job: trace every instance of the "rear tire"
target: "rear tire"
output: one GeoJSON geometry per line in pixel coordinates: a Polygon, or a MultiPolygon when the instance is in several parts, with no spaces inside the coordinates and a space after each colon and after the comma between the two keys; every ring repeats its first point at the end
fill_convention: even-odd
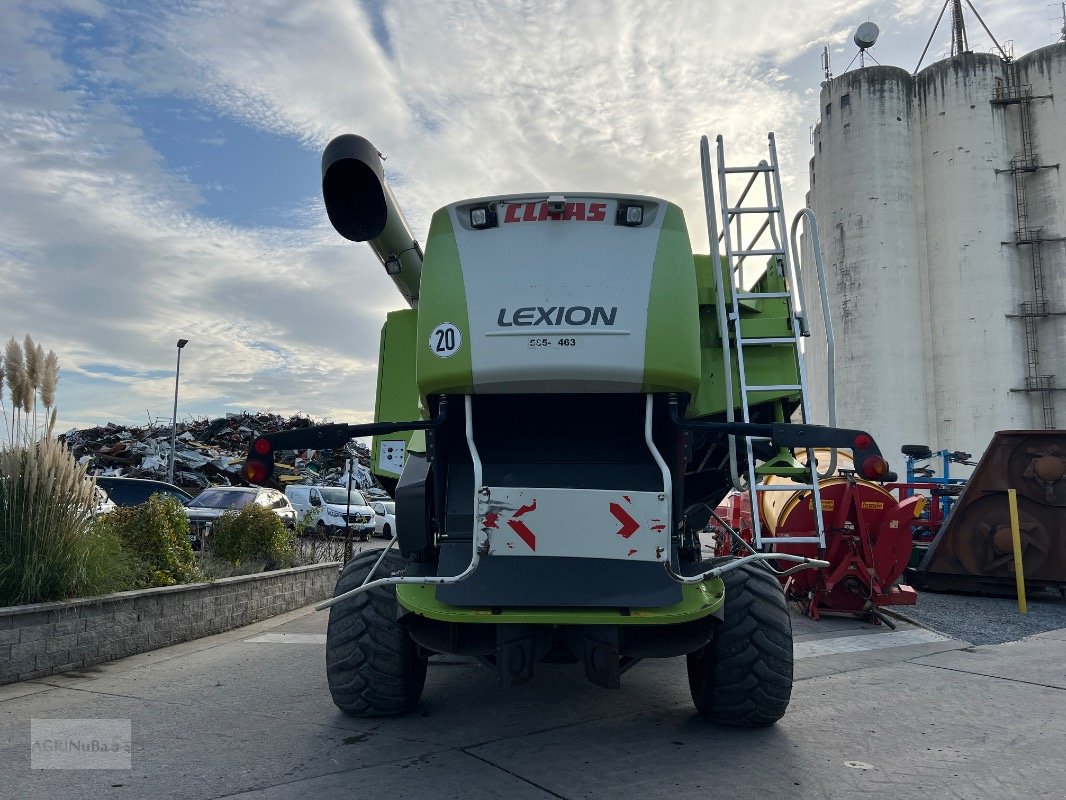
{"type": "Polygon", "coordinates": [[[391,540],[392,534],[390,525],[386,523],[383,527],[382,531],[383,535],[383,538],[391,540]]]}
{"type": "Polygon", "coordinates": [[[762,727],[771,725],[784,715],[790,700],[793,678],[792,625],[782,588],[775,575],[754,564],[747,564],[722,575],[725,586],[725,618],[716,628],[713,640],[703,648],[687,656],[688,677],[693,700],[700,714],[712,722],[739,727],[762,727]]]}
{"type": "MultiPolygon", "coordinates": [[[[397,604],[394,586],[383,586],[355,596],[331,607],[327,629],[326,668],[329,687],[335,705],[349,715],[368,717],[392,716],[409,712],[415,708],[424,688],[428,660],[420,656],[406,629],[397,619],[397,604]]],[[[333,596],[339,595],[361,585],[380,554],[377,550],[357,555],[342,571],[333,596]]],[[[407,562],[397,554],[389,551],[375,577],[385,577],[403,569],[407,562]]]]}

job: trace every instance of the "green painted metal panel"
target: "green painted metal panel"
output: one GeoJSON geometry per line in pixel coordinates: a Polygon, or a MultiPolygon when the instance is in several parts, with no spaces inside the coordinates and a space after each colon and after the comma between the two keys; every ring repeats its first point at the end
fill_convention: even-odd
{"type": "Polygon", "coordinates": [[[619,625],[667,625],[694,621],[717,612],[724,604],[724,584],[721,578],[715,578],[699,584],[682,584],[683,599],[678,604],[662,608],[632,608],[626,616],[619,609],[573,608],[508,608],[498,609],[454,606],[436,600],[435,587],[406,584],[396,585],[397,600],[408,611],[432,619],[448,622],[482,624],[553,624],[576,625],[600,624],[619,625]]]}
{"type": "MultiPolygon", "coordinates": [[[[412,308],[389,313],[380,334],[375,420],[394,422],[420,419],[418,390],[415,380],[415,352],[417,324],[417,311],[412,308]]],[[[395,478],[399,477],[399,470],[392,468],[389,459],[382,459],[382,443],[402,441],[406,450],[411,450],[412,431],[374,437],[371,455],[371,471],[380,476],[395,478]]]]}
{"type": "Polygon", "coordinates": [[[680,208],[672,204],[665,204],[664,216],[654,263],[648,305],[643,387],[644,392],[679,391],[695,395],[700,383],[700,331],[696,271],[684,216],[680,208]]]}
{"type": "Polygon", "coordinates": [[[415,359],[418,390],[422,397],[440,393],[454,393],[465,394],[472,392],[472,369],[471,348],[473,336],[470,328],[464,279],[453,225],[447,208],[442,208],[434,214],[426,244],[421,280],[415,359]],[[461,337],[461,342],[453,354],[443,358],[435,354],[432,342],[434,331],[444,325],[455,326],[461,337]]]}
{"type": "MultiPolygon", "coordinates": [[[[715,274],[710,256],[697,254],[694,258],[696,264],[700,309],[701,380],[699,389],[687,412],[690,417],[702,417],[725,413],[725,382],[723,358],[715,294],[715,274]]],[[[799,382],[795,348],[792,344],[749,346],[745,348],[746,376],[749,385],[768,385],[795,384],[799,382]]],[[[785,299],[741,300],[741,330],[745,337],[778,337],[791,336],[788,303],[785,299]]],[[[785,283],[771,262],[751,291],[773,292],[785,290],[785,283]]],[[[751,394],[752,406],[781,400],[798,402],[799,392],[766,392],[751,394]]],[[[739,372],[732,323],[728,327],[732,358],[734,408],[740,408],[739,372]]],[[[724,259],[720,259],[721,268],[717,275],[722,278],[727,308],[731,308],[732,289],[724,259]]]]}

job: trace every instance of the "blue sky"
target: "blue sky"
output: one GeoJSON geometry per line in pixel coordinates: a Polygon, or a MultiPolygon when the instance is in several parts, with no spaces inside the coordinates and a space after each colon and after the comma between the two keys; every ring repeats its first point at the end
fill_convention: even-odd
{"type": "MultiPolygon", "coordinates": [[[[322,146],[337,133],[360,132],[386,153],[389,178],[420,240],[434,208],[464,197],[539,190],[617,191],[665,196],[684,206],[696,243],[701,242],[698,136],[723,132],[736,156],[758,158],[768,129],[777,132],[790,211],[803,201],[811,124],[817,119],[820,48],[830,44],[835,72],[843,71],[855,52],[850,33],[869,18],[883,30],[873,55],[880,63],[913,68],[942,4],[939,0],[836,0],[744,3],[619,0],[430,3],[425,0],[120,3],[54,0],[0,5],[0,167],[6,179],[0,206],[0,338],[31,336],[60,356],[59,428],[170,418],[176,339],[190,339],[182,358],[181,419],[246,410],[309,414],[317,419],[364,421],[372,416],[378,331],[386,313],[402,303],[367,247],[346,243],[330,229],[321,205],[319,163],[322,146]]],[[[976,5],[1000,41],[1012,40],[1017,54],[1054,42],[1058,7],[1039,0],[986,0],[976,5]]],[[[945,55],[951,36],[942,24],[925,63],[945,55]]],[[[970,16],[971,45],[985,51],[991,44],[970,16]]]]}

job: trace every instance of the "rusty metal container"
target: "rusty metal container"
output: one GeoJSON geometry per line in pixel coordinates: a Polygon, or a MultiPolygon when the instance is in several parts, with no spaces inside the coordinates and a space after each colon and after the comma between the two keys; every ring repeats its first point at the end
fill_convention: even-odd
{"type": "Polygon", "coordinates": [[[1014,561],[1007,491],[1017,490],[1023,569],[1027,589],[1055,586],[1066,592],[1066,430],[997,431],[952,511],[913,575],[919,588],[1013,594],[1015,590],[1014,561]]]}

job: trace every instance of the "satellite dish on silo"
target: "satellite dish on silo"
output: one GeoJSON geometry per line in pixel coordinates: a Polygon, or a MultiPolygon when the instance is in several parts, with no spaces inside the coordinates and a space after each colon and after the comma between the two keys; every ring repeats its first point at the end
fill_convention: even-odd
{"type": "MultiPolygon", "coordinates": [[[[859,49],[857,56],[860,62],[860,67],[865,67],[865,55],[867,50],[875,44],[879,34],[879,28],[875,23],[868,21],[861,24],[857,29],[852,39],[859,49]]],[[[854,63],[854,57],[851,62],[854,63]]]]}
{"type": "Polygon", "coordinates": [[[853,38],[854,43],[862,50],[866,50],[875,44],[879,34],[879,28],[875,23],[867,21],[861,24],[857,29],[853,38]]]}

